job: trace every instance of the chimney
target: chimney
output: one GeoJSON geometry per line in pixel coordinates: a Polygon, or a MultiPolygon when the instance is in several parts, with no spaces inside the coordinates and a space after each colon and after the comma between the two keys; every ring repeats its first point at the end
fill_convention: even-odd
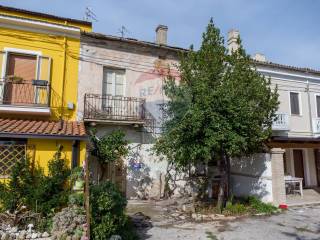
{"type": "Polygon", "coordinates": [[[264,54],[258,53],[256,53],[253,57],[254,60],[262,62],[266,62],[266,58],[264,54]]]}
{"type": "Polygon", "coordinates": [[[167,35],[168,27],[164,25],[158,25],[155,31],[156,31],[156,43],[162,45],[167,45],[167,35]]]}
{"type": "Polygon", "coordinates": [[[232,29],[228,32],[228,42],[227,40],[228,50],[229,54],[230,54],[234,51],[236,51],[239,47],[238,42],[237,44],[237,40],[240,34],[238,30],[232,29]]]}

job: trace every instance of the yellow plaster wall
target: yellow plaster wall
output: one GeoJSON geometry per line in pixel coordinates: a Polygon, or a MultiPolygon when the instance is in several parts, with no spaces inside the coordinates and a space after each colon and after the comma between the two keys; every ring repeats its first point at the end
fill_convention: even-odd
{"type": "Polygon", "coordinates": [[[4,48],[15,48],[24,50],[41,51],[42,55],[47,56],[52,58],[51,73],[51,106],[52,114],[50,119],[54,120],[59,119],[62,113],[65,120],[76,120],[77,104],[78,68],[79,64],[80,39],[66,38],[60,36],[56,36],[10,29],[0,28],[0,50],[4,50],[4,48]],[[68,110],[66,106],[68,102],[72,102],[76,105],[74,110],[68,110]],[[65,56],[64,47],[66,42],[66,59],[64,60],[65,56]],[[62,107],[62,96],[64,90],[63,110],[62,107]],[[63,78],[65,75],[65,82],[63,88],[63,78]],[[64,68],[64,61],[66,61],[66,68],[64,68]]]}
{"type": "MultiPolygon", "coordinates": [[[[38,166],[42,168],[47,175],[48,171],[48,163],[53,157],[56,152],[59,145],[63,145],[63,157],[66,161],[68,166],[71,168],[72,154],[72,141],[68,140],[53,140],[45,139],[47,140],[41,139],[29,139],[27,144],[34,145],[35,147],[35,152],[34,163],[38,166]]],[[[80,145],[80,156],[79,163],[81,167],[85,157],[85,142],[81,140],[80,145]]]]}

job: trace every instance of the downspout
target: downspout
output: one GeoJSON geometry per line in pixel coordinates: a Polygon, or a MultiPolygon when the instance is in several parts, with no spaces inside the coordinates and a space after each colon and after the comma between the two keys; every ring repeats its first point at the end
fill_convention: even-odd
{"type": "Polygon", "coordinates": [[[73,140],[72,149],[72,169],[78,166],[79,164],[77,163],[79,163],[78,159],[79,161],[79,147],[80,143],[79,140],[75,140],[74,142],[73,140]]]}
{"type": "MultiPolygon", "coordinates": [[[[66,74],[66,66],[67,48],[67,40],[66,36],[64,36],[63,43],[64,52],[63,63],[63,73],[62,80],[63,80],[62,84],[62,88],[61,105],[61,109],[60,120],[63,121],[64,111],[65,92],[65,88],[66,74]]],[[[67,21],[65,21],[65,25],[67,25],[67,21]]]]}
{"type": "Polygon", "coordinates": [[[306,89],[308,97],[308,104],[309,118],[310,130],[312,136],[313,134],[313,125],[312,116],[311,107],[310,92],[310,87],[309,80],[307,80],[307,87],[306,89]]]}

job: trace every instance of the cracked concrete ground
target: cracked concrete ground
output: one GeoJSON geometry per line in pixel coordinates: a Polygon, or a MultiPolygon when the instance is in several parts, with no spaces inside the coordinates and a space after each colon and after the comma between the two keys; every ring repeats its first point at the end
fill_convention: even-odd
{"type": "Polygon", "coordinates": [[[167,206],[161,202],[151,202],[129,201],[128,210],[129,216],[139,211],[150,218],[149,223],[139,228],[138,231],[141,239],[160,240],[170,240],[174,239],[193,240],[197,239],[202,240],[208,239],[215,240],[277,240],[320,240],[320,205],[291,208],[287,211],[278,215],[258,217],[244,217],[233,220],[221,220],[198,223],[193,221],[187,217],[184,219],[173,217],[174,213],[170,212],[167,206]]]}

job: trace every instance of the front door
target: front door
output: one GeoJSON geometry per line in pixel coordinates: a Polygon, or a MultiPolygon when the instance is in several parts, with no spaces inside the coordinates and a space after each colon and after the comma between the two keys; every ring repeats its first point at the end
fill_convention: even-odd
{"type": "Polygon", "coordinates": [[[294,165],[295,177],[299,178],[303,178],[303,186],[305,185],[304,172],[303,155],[303,150],[294,149],[293,151],[294,165]]]}
{"type": "Polygon", "coordinates": [[[316,149],[314,150],[315,152],[315,163],[316,169],[317,179],[317,183],[319,187],[320,185],[320,149],[316,149]]]}

